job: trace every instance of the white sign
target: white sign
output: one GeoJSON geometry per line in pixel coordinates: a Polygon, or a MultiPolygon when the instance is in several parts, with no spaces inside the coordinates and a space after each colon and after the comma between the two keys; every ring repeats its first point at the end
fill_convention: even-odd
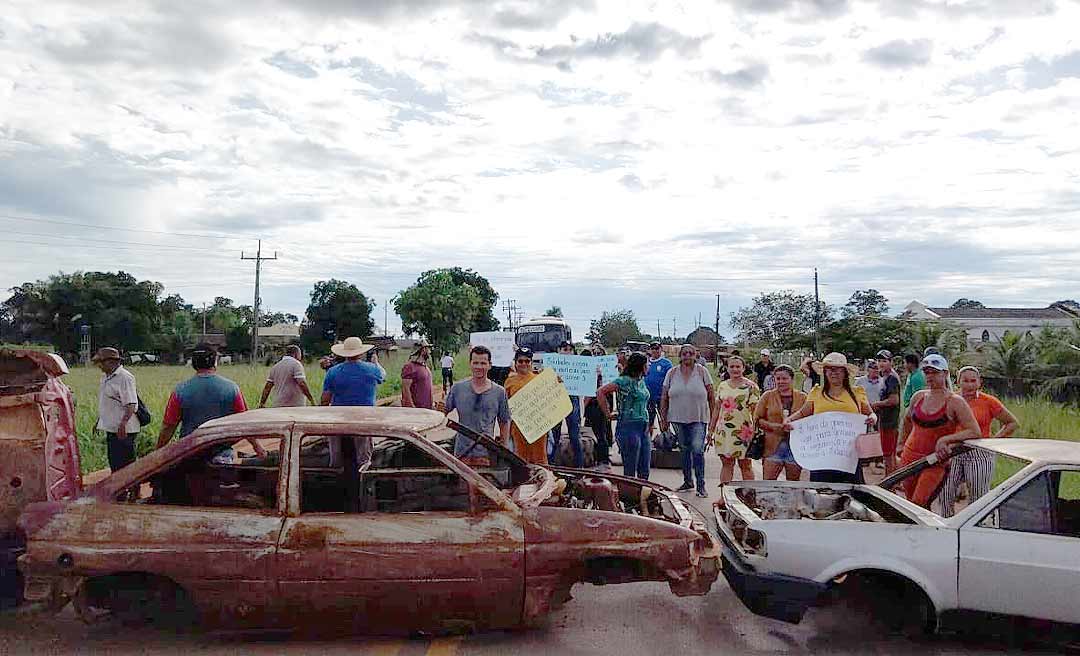
{"type": "Polygon", "coordinates": [[[542,356],[544,369],[553,369],[561,378],[568,394],[575,396],[588,397],[595,396],[597,388],[597,376],[599,364],[595,357],[553,353],[544,353],[542,356]]]}
{"type": "Polygon", "coordinates": [[[493,331],[489,332],[475,332],[470,334],[470,347],[484,346],[492,351],[492,366],[501,367],[507,367],[512,366],[515,349],[515,336],[513,332],[503,331],[493,331]]]}
{"type": "Polygon", "coordinates": [[[619,375],[617,366],[618,362],[618,356],[613,354],[592,358],[599,362],[602,379],[602,384],[606,385],[614,381],[619,375]]]}
{"type": "Polygon", "coordinates": [[[793,429],[790,435],[790,446],[796,462],[802,467],[811,470],[834,470],[855,473],[858,466],[858,455],[856,451],[856,439],[866,431],[865,416],[861,414],[838,412],[826,412],[792,422],[793,429]]]}

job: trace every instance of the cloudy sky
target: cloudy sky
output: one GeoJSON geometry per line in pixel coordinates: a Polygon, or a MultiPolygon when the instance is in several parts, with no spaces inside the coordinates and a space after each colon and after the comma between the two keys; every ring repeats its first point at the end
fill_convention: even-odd
{"type": "Polygon", "coordinates": [[[279,259],[264,265],[264,305],[302,315],[313,281],[334,277],[351,281],[376,300],[380,325],[384,302],[432,266],[472,266],[531,316],[560,304],[580,335],[603,309],[633,308],[646,331],[686,334],[701,314],[709,324],[720,293],[723,317],[760,292],[783,288],[812,291],[813,267],[819,268],[824,299],[841,305],[854,289],[878,288],[898,310],[912,298],[945,305],[964,295],[997,305],[1038,306],[1080,295],[1080,7],[1076,0],[726,0],[615,2],[596,0],[347,0],[0,2],[0,231],[0,286],[5,288],[59,271],[123,269],[198,303],[223,294],[250,303],[254,266],[239,259],[260,240],[279,259]]]}

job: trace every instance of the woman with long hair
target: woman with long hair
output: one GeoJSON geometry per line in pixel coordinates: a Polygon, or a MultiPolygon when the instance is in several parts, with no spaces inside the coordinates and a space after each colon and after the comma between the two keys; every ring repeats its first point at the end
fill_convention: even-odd
{"type": "Polygon", "coordinates": [[[800,480],[802,469],[796,461],[791,451],[788,432],[784,430],[784,423],[793,411],[803,408],[807,395],[794,388],[795,373],[791,365],[781,364],[774,368],[772,375],[776,386],[762,395],[755,408],[755,419],[758,427],[765,432],[765,448],[762,462],[763,476],[765,480],[777,480],[783,471],[788,481],[800,480]]]}
{"type": "Polygon", "coordinates": [[[914,393],[899,437],[903,448],[900,465],[902,467],[933,453],[937,454],[940,463],[904,480],[905,493],[908,500],[928,509],[942,487],[948,472],[948,459],[953,445],[966,440],[980,437],[980,428],[971,409],[962,396],[948,389],[948,361],[939,354],[931,354],[921,359],[920,368],[925,377],[927,388],[914,393]]]}
{"type": "MultiPolygon", "coordinates": [[[[975,366],[965,366],[958,369],[958,384],[961,395],[972,411],[983,438],[1004,438],[1013,435],[1019,426],[1018,420],[999,399],[982,391],[981,372],[975,366]],[[992,423],[996,419],[1001,425],[996,433],[991,433],[992,423]]],[[[957,456],[949,462],[949,474],[944,487],[942,499],[944,516],[949,517],[953,515],[960,483],[966,481],[968,485],[968,503],[975,501],[989,491],[994,461],[992,454],[986,451],[975,449],[957,456]]]]}
{"type": "Polygon", "coordinates": [[[615,394],[618,406],[618,417],[616,425],[615,436],[623,462],[624,475],[648,480],[649,476],[651,453],[651,445],[648,433],[648,406],[649,393],[644,381],[647,359],[643,353],[635,352],[628,355],[621,375],[598,390],[596,399],[605,417],[610,421],[613,417],[608,400],[608,395],[615,394]]]}
{"type": "MultiPolygon", "coordinates": [[[[792,422],[802,418],[827,412],[842,412],[866,415],[866,424],[872,424],[878,421],[870,406],[864,389],[851,383],[858,370],[856,366],[848,364],[845,356],[837,351],[829,354],[822,361],[813,363],[813,368],[821,377],[821,384],[814,387],[808,395],[803,406],[784,423],[783,428],[790,431],[792,422]]],[[[857,467],[855,473],[836,470],[811,470],[810,480],[816,482],[859,483],[863,481],[861,467],[857,467]]],[[[856,449],[853,442],[851,449],[856,449]]]]}
{"type": "Polygon", "coordinates": [[[754,409],[761,393],[755,382],[745,377],[746,365],[741,356],[730,356],[727,361],[728,379],[720,382],[716,389],[716,409],[710,423],[709,432],[716,444],[716,452],[722,458],[721,485],[733,480],[735,463],[738,462],[743,480],[754,480],[751,460],[745,457],[747,448],[754,434],[754,409]]]}

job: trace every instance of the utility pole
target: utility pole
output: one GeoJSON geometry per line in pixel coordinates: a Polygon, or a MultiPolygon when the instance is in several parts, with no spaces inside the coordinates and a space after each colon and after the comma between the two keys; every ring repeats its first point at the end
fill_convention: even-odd
{"type": "Polygon", "coordinates": [[[389,299],[384,304],[384,337],[389,337],[388,330],[388,311],[389,299]]]}
{"type": "Polygon", "coordinates": [[[256,262],[255,269],[255,286],[253,310],[252,353],[252,363],[254,364],[258,355],[258,338],[260,295],[260,286],[261,264],[263,260],[277,260],[276,250],[272,257],[263,257],[261,254],[261,240],[258,240],[258,247],[255,257],[247,257],[242,253],[241,260],[253,260],[256,262]]]}
{"type": "Polygon", "coordinates": [[[203,302],[202,330],[202,339],[199,341],[205,341],[206,334],[207,328],[207,306],[206,302],[203,302]]]}
{"type": "Polygon", "coordinates": [[[674,337],[677,331],[676,330],[676,319],[677,318],[673,317],[672,337],[674,340],[674,337]]]}
{"type": "Polygon", "coordinates": [[[715,343],[714,358],[714,365],[718,364],[719,360],[719,349],[720,343],[719,326],[720,304],[720,295],[717,293],[717,302],[715,320],[715,334],[714,339],[715,343]]]}
{"type": "Polygon", "coordinates": [[[657,340],[660,340],[661,336],[661,327],[660,320],[658,317],[657,322],[657,340]]]}
{"type": "Polygon", "coordinates": [[[516,308],[515,305],[516,301],[513,299],[508,299],[504,301],[502,309],[507,312],[508,324],[511,331],[513,330],[513,324],[514,320],[513,313],[516,308]]]}
{"type": "Polygon", "coordinates": [[[818,272],[815,266],[814,271],[815,308],[814,309],[815,331],[815,358],[821,357],[820,334],[820,304],[818,284],[818,272]]]}

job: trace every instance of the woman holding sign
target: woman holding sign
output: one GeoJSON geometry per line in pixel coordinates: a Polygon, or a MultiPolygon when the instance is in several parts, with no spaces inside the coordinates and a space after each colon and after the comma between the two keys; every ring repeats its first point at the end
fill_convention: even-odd
{"type": "Polygon", "coordinates": [[[623,461],[624,475],[648,480],[649,476],[651,453],[651,445],[648,433],[648,404],[649,394],[644,378],[647,362],[646,355],[635,351],[626,358],[626,365],[621,375],[612,382],[603,386],[598,390],[596,399],[605,417],[610,421],[613,417],[608,400],[608,395],[617,395],[619,413],[616,426],[615,435],[623,461]]]}
{"type": "Polygon", "coordinates": [[[727,361],[728,379],[721,382],[717,387],[716,410],[711,419],[709,433],[715,437],[717,454],[722,458],[721,485],[733,481],[735,463],[737,460],[744,480],[754,480],[754,474],[751,460],[745,457],[746,450],[754,434],[754,410],[760,394],[757,384],[744,376],[746,367],[741,356],[731,356],[727,361]]]}
{"type": "MultiPolygon", "coordinates": [[[[878,420],[870,407],[864,388],[857,386],[853,386],[851,381],[858,372],[858,368],[847,363],[846,357],[840,353],[834,352],[828,354],[822,361],[813,363],[812,367],[822,378],[822,385],[814,386],[801,409],[791,415],[783,425],[783,430],[792,431],[791,423],[802,418],[827,412],[838,412],[867,415],[866,422],[870,426],[878,420]]],[[[861,468],[857,467],[855,473],[836,470],[811,470],[810,480],[814,482],[857,483],[863,482],[861,468]]],[[[851,450],[855,450],[855,445],[852,441],[851,450]]]]}
{"type": "Polygon", "coordinates": [[[777,480],[783,470],[788,481],[796,481],[800,479],[802,470],[796,461],[791,451],[788,434],[784,429],[784,422],[794,411],[802,408],[806,401],[807,395],[794,389],[794,369],[785,363],[776,366],[772,374],[776,387],[764,393],[755,408],[755,418],[758,426],[765,432],[765,448],[762,462],[763,476],[766,480],[777,480]]]}
{"type": "MultiPolygon", "coordinates": [[[[512,397],[530,382],[539,375],[533,371],[533,353],[529,348],[518,348],[515,353],[513,371],[508,376],[504,385],[508,398],[512,397]]],[[[546,439],[538,439],[532,443],[527,442],[516,424],[512,423],[511,432],[515,453],[528,462],[533,464],[548,465],[546,439]]]]}

